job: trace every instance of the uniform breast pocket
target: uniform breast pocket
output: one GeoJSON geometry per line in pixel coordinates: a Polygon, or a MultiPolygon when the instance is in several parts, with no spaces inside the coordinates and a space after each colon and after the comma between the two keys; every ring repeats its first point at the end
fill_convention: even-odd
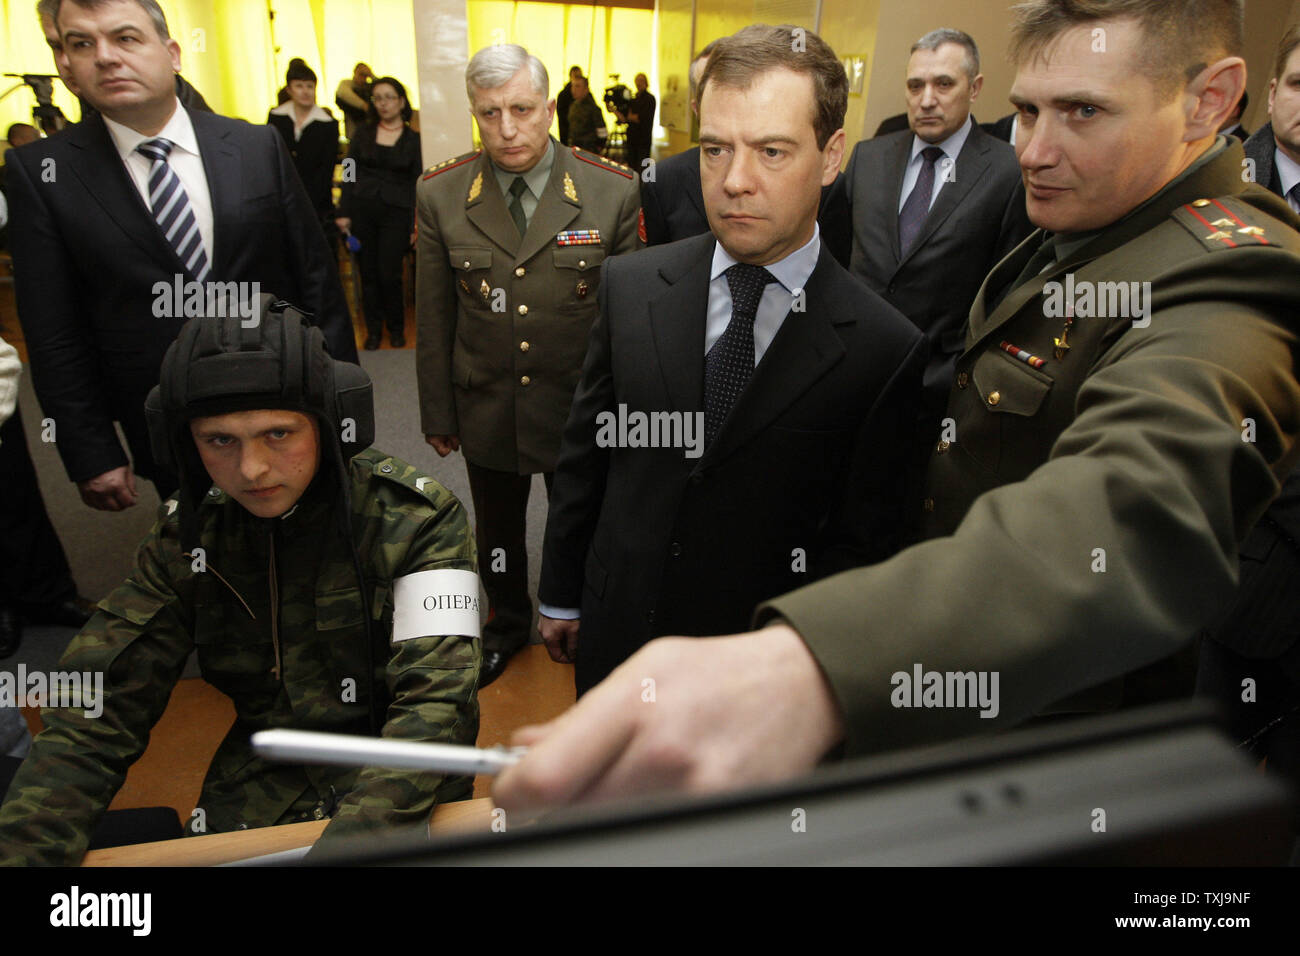
{"type": "Polygon", "coordinates": [[[494,252],[489,248],[461,246],[448,248],[448,261],[451,268],[459,302],[466,311],[472,312],[491,311],[494,300],[504,301],[504,292],[495,292],[490,277],[494,252]]]}
{"type": "Polygon", "coordinates": [[[272,672],[275,665],[275,656],[270,634],[269,609],[254,609],[257,619],[253,619],[246,610],[219,602],[197,604],[194,609],[194,641],[202,675],[205,680],[235,700],[237,708],[242,710],[250,695],[271,694],[278,683],[272,672]]]}
{"type": "Polygon", "coordinates": [[[595,296],[599,282],[600,266],[605,256],[605,250],[598,245],[561,247],[554,250],[554,265],[556,270],[557,294],[557,307],[562,310],[584,310],[594,308],[595,296]]]}
{"type": "Polygon", "coordinates": [[[1016,359],[999,349],[991,348],[976,360],[972,369],[972,380],[983,407],[983,414],[970,424],[973,434],[965,435],[962,421],[958,423],[957,443],[968,453],[990,469],[1001,474],[1018,459],[1034,457],[1034,438],[1039,431],[1031,420],[1039,413],[1054,383],[1053,377],[1016,359]]]}

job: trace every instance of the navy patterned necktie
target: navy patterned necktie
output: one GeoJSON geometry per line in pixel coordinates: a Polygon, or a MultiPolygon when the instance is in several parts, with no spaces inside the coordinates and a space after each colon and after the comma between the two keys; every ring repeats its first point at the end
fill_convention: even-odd
{"type": "Polygon", "coordinates": [[[943,150],[935,146],[924,148],[920,154],[923,160],[915,186],[905,202],[899,217],[900,253],[905,256],[918,237],[929,213],[935,184],[935,162],[944,155],[943,150]]]}
{"type": "Polygon", "coordinates": [[[186,272],[199,282],[205,282],[210,270],[198,223],[187,194],[178,176],[167,160],[175,143],[160,137],[141,142],[135,149],[152,162],[148,179],[149,202],[154,218],[166,239],[185,266],[186,272]]]}
{"type": "Polygon", "coordinates": [[[709,445],[754,371],[755,346],[753,330],[757,309],[766,285],[776,280],[765,268],[738,262],[725,271],[732,302],[732,317],[724,333],[714,344],[705,358],[705,446],[709,445]]]}

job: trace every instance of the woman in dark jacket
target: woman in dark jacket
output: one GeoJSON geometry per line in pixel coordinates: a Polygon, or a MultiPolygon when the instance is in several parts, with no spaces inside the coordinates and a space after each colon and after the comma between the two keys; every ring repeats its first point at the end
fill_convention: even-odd
{"type": "Polygon", "coordinates": [[[286,89],[290,97],[269,112],[267,122],[281,133],[317,216],[329,239],[334,230],[326,225],[333,216],[332,188],[339,143],[338,123],[331,114],[316,103],[316,74],[300,59],[291,60],[286,77],[286,89]]]}
{"type": "Polygon", "coordinates": [[[412,114],[402,83],[390,76],[374,81],[367,123],[355,132],[344,165],[338,228],[358,238],[363,304],[368,333],[364,348],[371,350],[379,348],[383,328],[387,326],[392,347],[404,347],[404,299],[402,283],[402,258],[414,240],[415,189],[422,165],[419,135],[406,125],[412,114]]]}

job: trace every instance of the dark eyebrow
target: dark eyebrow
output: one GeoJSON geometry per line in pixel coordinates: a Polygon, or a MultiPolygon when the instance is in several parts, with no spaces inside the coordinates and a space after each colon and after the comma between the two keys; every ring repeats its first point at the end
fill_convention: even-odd
{"type": "MultiPolygon", "coordinates": [[[[1113,105],[1107,97],[1088,91],[1078,91],[1061,94],[1053,97],[1049,102],[1052,107],[1059,109],[1066,109],[1081,105],[1090,105],[1100,107],[1104,109],[1112,109],[1113,105]]],[[[1010,102],[1018,108],[1026,106],[1039,105],[1033,101],[1013,93],[1009,97],[1010,102]]]]}

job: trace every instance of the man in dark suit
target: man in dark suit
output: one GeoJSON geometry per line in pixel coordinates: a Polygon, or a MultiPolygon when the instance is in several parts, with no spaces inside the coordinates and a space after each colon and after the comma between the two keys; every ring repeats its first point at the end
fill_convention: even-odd
{"type": "MultiPolygon", "coordinates": [[[[709,225],[704,206],[700,177],[700,147],[693,147],[654,164],[652,177],[641,176],[641,194],[645,242],[649,247],[709,232],[709,225]]],[[[698,116],[698,89],[700,79],[716,42],[712,41],[699,51],[689,67],[690,110],[698,116]]]]}
{"type": "Polygon", "coordinates": [[[572,85],[574,80],[583,79],[582,68],[574,64],[569,71],[569,80],[556,96],[556,117],[560,143],[567,146],[571,145],[568,122],[568,112],[574,100],[572,85]]]}
{"type": "Polygon", "coordinates": [[[599,312],[557,463],[543,554],[540,630],[555,660],[575,660],[578,692],[591,688],[648,640],[665,633],[709,636],[745,626],[756,602],[835,569],[881,560],[898,548],[913,430],[910,425],[925,353],[924,340],[906,319],[843,271],[820,240],[816,220],[820,189],[836,176],[842,156],[847,82],[839,60],[818,36],[806,33],[806,50],[791,58],[791,28],[756,25],[718,42],[702,79],[701,133],[704,193],[713,233],[607,261],[599,292],[599,312]],[[651,433],[635,437],[639,416],[651,433]]]}
{"type": "Polygon", "coordinates": [[[1300,27],[1293,27],[1282,37],[1276,57],[1273,77],[1270,82],[1268,106],[1270,120],[1245,141],[1244,147],[1247,159],[1251,161],[1253,181],[1284,197],[1294,211],[1300,212],[1300,27]]]}
{"type": "Polygon", "coordinates": [[[13,152],[8,165],[18,309],[28,346],[36,390],[46,416],[54,420],[57,445],[69,475],[90,507],[118,511],[135,503],[135,472],[153,479],[162,493],[170,493],[175,478],[155,467],[144,422],[143,402],[156,380],[164,352],[186,317],[186,300],[218,293],[248,305],[260,290],[300,302],[317,317],[334,357],[355,362],[355,344],[338,277],[308,199],[278,135],[271,129],[181,108],[175,94],[174,73],[180,69],[179,45],[169,37],[161,9],[151,0],[110,2],[90,8],[64,0],[55,12],[75,87],[99,112],[63,134],[13,152]],[[120,422],[134,463],[122,450],[112,425],[120,422]]]}
{"type": "Polygon", "coordinates": [[[978,128],[969,114],[983,84],[976,44],[966,33],[943,28],[927,34],[913,46],[907,69],[906,90],[911,130],[859,142],[829,204],[850,209],[851,236],[827,236],[841,255],[848,251],[850,271],[914,322],[925,334],[932,347],[925,385],[933,406],[941,406],[952,383],[952,370],[964,341],[966,315],[987,272],[1033,230],[1026,216],[1024,192],[1014,151],[978,128]]]}

